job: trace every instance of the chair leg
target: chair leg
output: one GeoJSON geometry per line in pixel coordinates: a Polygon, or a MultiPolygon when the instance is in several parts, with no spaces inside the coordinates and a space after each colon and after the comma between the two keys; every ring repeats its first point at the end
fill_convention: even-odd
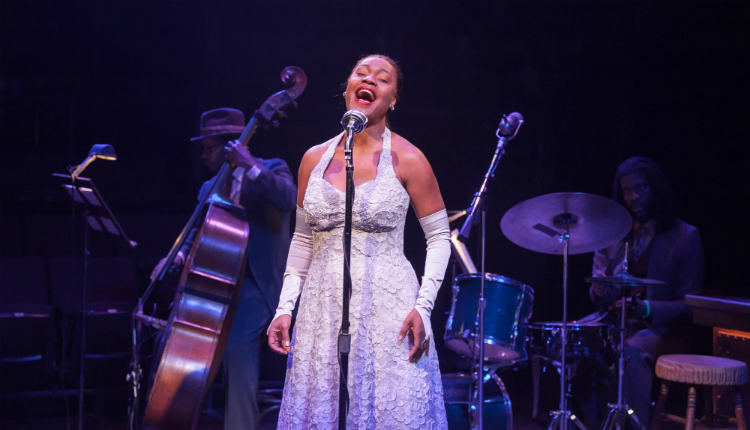
{"type": "Polygon", "coordinates": [[[746,424],[744,418],[744,414],[742,404],[741,391],[739,386],[735,386],[735,412],[738,426],[738,430],[746,430],[746,424]]]}
{"type": "Polygon", "coordinates": [[[689,389],[688,400],[688,404],[686,416],[686,423],[685,430],[694,430],[695,422],[695,417],[696,395],[697,392],[695,387],[691,386],[689,389]]]}
{"type": "Polygon", "coordinates": [[[670,385],[670,381],[663,381],[662,384],[658,400],[654,411],[652,417],[651,421],[650,430],[660,430],[661,421],[662,419],[661,415],[663,412],[670,385]]]}

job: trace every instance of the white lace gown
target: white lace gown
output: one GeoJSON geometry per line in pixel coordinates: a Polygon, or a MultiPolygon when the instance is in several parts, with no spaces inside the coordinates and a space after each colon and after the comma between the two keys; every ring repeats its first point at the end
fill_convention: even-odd
{"type": "MultiPolygon", "coordinates": [[[[403,252],[404,225],[410,199],[394,172],[391,156],[391,131],[384,129],[382,150],[375,179],[356,187],[353,215],[351,259],[352,293],[350,312],[352,346],[349,361],[348,389],[351,401],[347,429],[447,429],[442,383],[434,342],[429,345],[429,356],[424,356],[416,363],[410,363],[408,339],[397,346],[398,335],[404,320],[414,307],[420,286],[414,271],[403,252]]],[[[307,218],[313,232],[313,255],[307,278],[302,290],[292,342],[293,351],[288,358],[286,379],[278,424],[279,429],[338,429],[339,367],[337,357],[337,338],[341,323],[345,194],[322,178],[342,134],[327,142],[329,147],[311,174],[304,200],[307,218]]]]}

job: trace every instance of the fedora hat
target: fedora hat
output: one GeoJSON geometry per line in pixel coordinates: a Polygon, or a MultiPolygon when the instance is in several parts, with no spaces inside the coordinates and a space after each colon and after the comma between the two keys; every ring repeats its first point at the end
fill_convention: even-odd
{"type": "Polygon", "coordinates": [[[213,136],[241,134],[245,128],[245,121],[243,112],[239,110],[230,108],[220,108],[205,112],[201,115],[200,126],[200,135],[191,139],[191,142],[213,136]]]}

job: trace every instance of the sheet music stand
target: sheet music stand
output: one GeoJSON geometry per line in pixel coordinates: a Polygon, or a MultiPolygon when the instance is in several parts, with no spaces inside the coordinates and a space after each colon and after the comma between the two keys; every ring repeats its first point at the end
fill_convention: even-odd
{"type": "Polygon", "coordinates": [[[88,256],[89,258],[88,241],[89,227],[94,230],[121,237],[132,250],[138,243],[129,239],[107,205],[91,179],[80,177],[75,178],[68,174],[56,174],[52,175],[58,181],[71,198],[74,205],[83,207],[85,219],[84,232],[83,277],[81,299],[81,345],[78,410],[79,430],[83,430],[83,405],[84,383],[87,303],[88,256]]]}

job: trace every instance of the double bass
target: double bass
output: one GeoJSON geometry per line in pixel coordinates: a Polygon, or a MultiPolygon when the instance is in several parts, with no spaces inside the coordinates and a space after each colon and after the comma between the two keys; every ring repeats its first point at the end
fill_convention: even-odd
{"type": "MultiPolygon", "coordinates": [[[[133,316],[135,321],[153,320],[140,312],[143,303],[159,280],[163,278],[191,230],[200,223],[198,232],[184,267],[169,319],[161,322],[147,321],[152,324],[165,326],[165,334],[158,350],[158,365],[144,415],[143,428],[151,430],[195,429],[206,398],[222,360],[244,276],[249,229],[244,209],[233,204],[224,191],[225,185],[232,177],[232,168],[226,161],[217,174],[210,190],[199,204],[174,244],[161,270],[149,286],[133,316]]],[[[286,67],[281,74],[281,80],[291,87],[269,97],[253,115],[239,139],[245,147],[259,126],[266,126],[285,116],[284,109],[296,105],[295,100],[303,91],[307,83],[306,73],[296,67],[286,67]]],[[[138,353],[134,346],[135,363],[138,353]]]]}

